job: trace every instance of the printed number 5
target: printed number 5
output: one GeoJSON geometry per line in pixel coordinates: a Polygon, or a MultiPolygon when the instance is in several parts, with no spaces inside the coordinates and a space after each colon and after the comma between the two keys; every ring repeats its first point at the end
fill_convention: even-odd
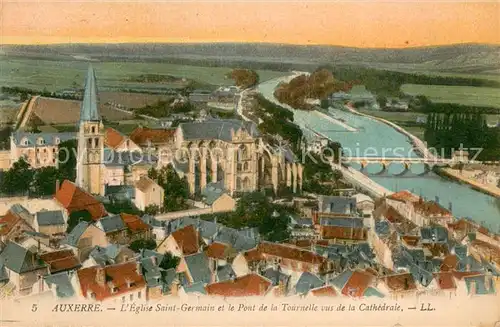
{"type": "Polygon", "coordinates": [[[38,311],[37,310],[37,304],[33,304],[32,307],[31,311],[34,312],[38,311]]]}

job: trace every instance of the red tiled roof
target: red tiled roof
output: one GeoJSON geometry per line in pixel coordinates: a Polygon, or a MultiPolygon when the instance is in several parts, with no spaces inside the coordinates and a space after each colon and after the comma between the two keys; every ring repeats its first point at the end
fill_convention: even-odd
{"type": "Polygon", "coordinates": [[[137,127],[131,134],[129,138],[138,145],[145,145],[149,140],[153,144],[162,144],[172,142],[174,139],[176,129],[151,129],[149,128],[137,127]]]}
{"type": "Polygon", "coordinates": [[[201,237],[192,224],[181,229],[177,230],[171,234],[179,246],[182,250],[184,255],[188,255],[196,253],[199,251],[201,237]]]}
{"type": "Polygon", "coordinates": [[[361,240],[366,240],[367,234],[365,228],[357,228],[337,226],[321,226],[321,239],[338,239],[361,240]]]}
{"type": "Polygon", "coordinates": [[[103,267],[91,267],[78,270],[77,274],[81,290],[83,295],[87,297],[90,291],[95,295],[95,299],[99,301],[126,293],[133,292],[145,287],[146,283],[141,273],[137,271],[137,264],[134,262],[126,262],[128,263],[119,264],[103,267]],[[103,274],[104,284],[99,284],[96,277],[99,274],[103,274]],[[117,290],[113,293],[108,282],[111,282],[116,289],[117,290]],[[127,282],[131,283],[129,288],[127,282]]]}
{"type": "Polygon", "coordinates": [[[388,221],[392,222],[392,223],[406,220],[396,209],[391,206],[387,206],[386,210],[384,211],[383,215],[388,221]]]}
{"type": "Polygon", "coordinates": [[[321,296],[329,297],[333,297],[337,296],[337,292],[334,288],[333,286],[328,285],[326,286],[322,286],[322,287],[311,290],[311,294],[314,296],[318,296],[323,297],[321,296]]]}
{"type": "Polygon", "coordinates": [[[72,250],[62,250],[60,251],[51,252],[40,255],[40,258],[50,266],[50,272],[55,273],[68,270],[77,268],[81,265],[79,260],[74,254],[72,250]]]}
{"type": "Polygon", "coordinates": [[[403,273],[405,274],[400,274],[392,275],[384,277],[384,281],[388,288],[393,291],[411,291],[416,290],[417,286],[414,279],[410,273],[403,273]]]}
{"type": "Polygon", "coordinates": [[[56,191],[55,198],[70,214],[77,211],[87,210],[90,214],[93,220],[97,220],[107,215],[104,205],[91,195],[75,185],[74,183],[67,180],[64,180],[60,188],[56,191]]]}
{"type": "Polygon", "coordinates": [[[112,128],[106,128],[104,137],[106,146],[114,149],[121,145],[125,140],[126,139],[121,133],[116,130],[112,128]]]}
{"type": "Polygon", "coordinates": [[[219,259],[226,259],[227,250],[230,249],[228,245],[221,243],[215,242],[211,244],[210,244],[205,251],[207,257],[219,259]]]}
{"type": "Polygon", "coordinates": [[[433,273],[434,277],[437,282],[439,288],[445,290],[450,289],[454,289],[457,287],[454,278],[453,273],[449,272],[442,272],[438,273],[433,273]]]}
{"type": "Polygon", "coordinates": [[[288,246],[281,244],[267,242],[263,242],[258,245],[258,249],[262,254],[274,256],[296,261],[304,262],[314,264],[323,264],[326,260],[325,258],[311,251],[309,251],[299,248],[291,246],[288,246]]]}
{"type": "Polygon", "coordinates": [[[134,215],[125,213],[121,213],[120,215],[123,221],[129,230],[134,231],[145,231],[151,229],[151,227],[143,221],[141,220],[139,216],[134,215]]]}
{"type": "Polygon", "coordinates": [[[215,296],[233,297],[256,296],[260,296],[265,295],[270,288],[272,284],[270,281],[261,276],[257,274],[249,274],[235,279],[217,283],[210,284],[205,287],[208,295],[215,296]]]}
{"type": "Polygon", "coordinates": [[[6,214],[6,215],[0,218],[0,235],[4,236],[8,234],[17,224],[22,218],[17,215],[13,213],[9,210],[6,214]]]}
{"type": "Polygon", "coordinates": [[[243,253],[244,256],[247,261],[248,262],[259,261],[264,259],[264,258],[261,252],[257,249],[252,249],[243,253]]]}
{"type": "Polygon", "coordinates": [[[386,197],[388,198],[388,199],[400,201],[407,201],[414,202],[419,201],[419,197],[412,193],[406,190],[404,190],[392,194],[386,197]]]}
{"type": "Polygon", "coordinates": [[[350,277],[345,285],[341,291],[343,295],[355,297],[362,297],[367,288],[369,287],[373,280],[374,280],[375,276],[363,271],[359,271],[355,270],[357,271],[353,271],[350,277]]]}

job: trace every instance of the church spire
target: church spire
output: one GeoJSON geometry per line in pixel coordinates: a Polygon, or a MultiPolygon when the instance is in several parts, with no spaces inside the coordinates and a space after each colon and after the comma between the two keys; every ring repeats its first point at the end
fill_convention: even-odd
{"type": "Polygon", "coordinates": [[[95,74],[94,70],[91,63],[88,68],[83,99],[81,106],[80,118],[80,122],[87,121],[101,121],[98,108],[97,89],[95,74]]]}

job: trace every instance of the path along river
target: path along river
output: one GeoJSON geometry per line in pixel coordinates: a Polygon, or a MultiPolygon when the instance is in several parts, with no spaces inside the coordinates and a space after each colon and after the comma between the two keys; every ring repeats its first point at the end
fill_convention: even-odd
{"type": "MultiPolygon", "coordinates": [[[[390,164],[388,172],[382,175],[370,175],[381,170],[380,165],[372,164],[365,169],[371,179],[377,183],[392,191],[408,190],[429,200],[438,200],[440,204],[447,208],[451,208],[455,217],[468,217],[498,232],[500,225],[500,199],[476,191],[466,185],[440,177],[432,172],[419,176],[424,170],[423,164],[416,164],[411,167],[412,172],[401,176],[393,176],[404,170],[401,164],[390,164]]],[[[285,106],[293,111],[295,123],[301,127],[305,134],[315,132],[325,136],[334,141],[340,142],[345,152],[351,153],[353,157],[359,156],[366,157],[372,156],[381,157],[384,151],[386,157],[405,155],[415,157],[419,155],[414,153],[407,137],[386,124],[370,118],[360,116],[344,111],[336,109],[329,109],[329,115],[342,121],[358,131],[354,132],[317,113],[295,110],[285,106]]],[[[279,104],[273,94],[275,88],[283,79],[273,79],[259,85],[258,90],[264,97],[273,102],[279,104]]]]}

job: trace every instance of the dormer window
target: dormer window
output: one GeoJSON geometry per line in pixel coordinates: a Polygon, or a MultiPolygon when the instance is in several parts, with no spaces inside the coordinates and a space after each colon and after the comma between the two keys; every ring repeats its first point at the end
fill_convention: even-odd
{"type": "Polygon", "coordinates": [[[40,137],[37,139],[37,144],[40,145],[44,145],[45,143],[44,139],[40,137]]]}
{"type": "Polygon", "coordinates": [[[27,146],[29,142],[28,139],[29,138],[24,137],[21,141],[21,145],[26,146],[27,146]]]}
{"type": "Polygon", "coordinates": [[[134,281],[128,280],[125,282],[127,283],[127,287],[130,288],[134,287],[136,285],[134,281]]]}
{"type": "Polygon", "coordinates": [[[54,142],[56,145],[60,144],[60,138],[56,137],[54,140],[54,142]]]}

